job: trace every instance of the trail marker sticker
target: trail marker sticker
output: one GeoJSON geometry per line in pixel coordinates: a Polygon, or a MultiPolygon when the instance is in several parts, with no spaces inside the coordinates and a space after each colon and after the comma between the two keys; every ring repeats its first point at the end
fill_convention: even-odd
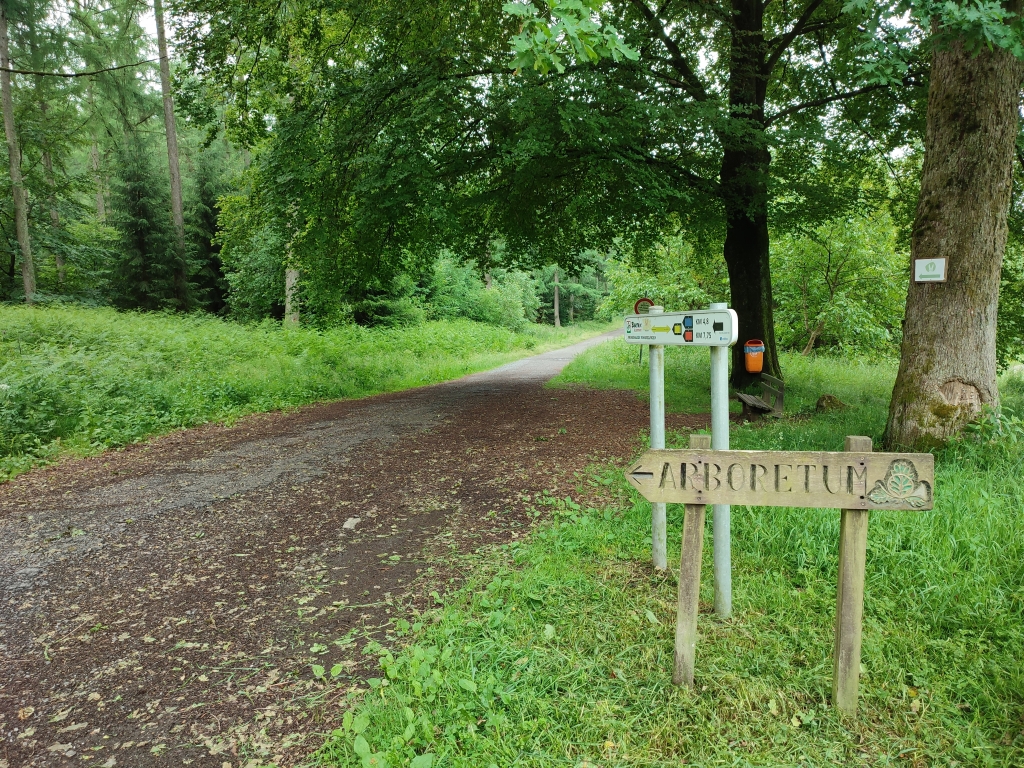
{"type": "Polygon", "coordinates": [[[917,259],[914,261],[915,269],[915,282],[946,282],[946,259],[942,258],[940,259],[917,259]]]}
{"type": "Polygon", "coordinates": [[[625,316],[625,341],[629,343],[680,346],[730,346],[736,343],[738,336],[738,318],[733,309],[717,309],[643,315],[625,316]]]}

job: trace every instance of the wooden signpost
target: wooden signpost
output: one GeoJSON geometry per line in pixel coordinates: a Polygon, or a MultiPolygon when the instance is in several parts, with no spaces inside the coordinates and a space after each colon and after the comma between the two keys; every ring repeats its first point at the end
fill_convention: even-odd
{"type": "Polygon", "coordinates": [[[841,508],[834,660],[833,704],[843,712],[854,715],[857,706],[868,515],[871,510],[924,510],[932,508],[934,461],[932,454],[873,453],[870,437],[846,437],[845,452],[711,451],[709,435],[691,435],[689,450],[650,450],[626,473],[630,483],[652,502],[685,504],[679,586],[673,683],[692,687],[695,656],[697,613],[706,504],[841,508]]]}

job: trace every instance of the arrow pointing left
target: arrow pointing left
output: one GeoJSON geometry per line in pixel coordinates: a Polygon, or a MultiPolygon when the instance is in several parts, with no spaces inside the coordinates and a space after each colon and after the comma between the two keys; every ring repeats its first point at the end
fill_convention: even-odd
{"type": "Polygon", "coordinates": [[[644,464],[637,464],[630,472],[628,476],[638,487],[643,482],[653,480],[654,473],[649,471],[639,471],[644,468],[644,464]]]}

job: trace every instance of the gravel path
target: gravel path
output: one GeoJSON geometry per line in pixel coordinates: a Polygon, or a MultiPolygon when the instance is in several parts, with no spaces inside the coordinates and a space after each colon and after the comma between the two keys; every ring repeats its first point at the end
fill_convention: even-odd
{"type": "Polygon", "coordinates": [[[509,541],[529,531],[524,496],[545,489],[574,494],[579,473],[592,462],[628,458],[646,421],[646,406],[629,393],[542,388],[569,360],[608,335],[452,382],[363,400],[318,404],[294,412],[253,416],[229,428],[211,425],[166,436],[137,446],[28,473],[0,489],[0,766],[216,766],[296,765],[317,748],[342,711],[338,702],[364,678],[362,647],[369,636],[385,640],[395,620],[434,603],[430,594],[459,584],[459,557],[488,544],[509,541]],[[325,685],[311,673],[311,665],[342,665],[337,684],[325,685]]]}

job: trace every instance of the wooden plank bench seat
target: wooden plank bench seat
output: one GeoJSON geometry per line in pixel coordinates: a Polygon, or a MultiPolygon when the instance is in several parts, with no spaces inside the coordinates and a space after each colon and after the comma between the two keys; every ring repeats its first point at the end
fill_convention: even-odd
{"type": "Polygon", "coordinates": [[[763,373],[760,375],[762,390],[762,397],[739,392],[734,394],[742,406],[742,417],[752,421],[767,415],[778,417],[783,414],[784,396],[784,381],[763,373]]]}

